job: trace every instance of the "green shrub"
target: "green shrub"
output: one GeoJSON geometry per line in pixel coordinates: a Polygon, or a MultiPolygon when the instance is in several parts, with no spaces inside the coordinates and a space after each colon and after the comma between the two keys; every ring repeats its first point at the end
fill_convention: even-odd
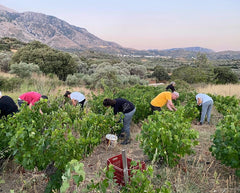
{"type": "Polygon", "coordinates": [[[32,74],[32,73],[36,72],[34,73],[39,73],[40,71],[39,66],[32,63],[28,64],[24,62],[19,62],[21,63],[16,63],[11,65],[10,67],[11,69],[10,73],[13,74],[15,74],[21,78],[29,78],[32,74]]]}
{"type": "Polygon", "coordinates": [[[192,147],[198,144],[197,137],[198,139],[198,132],[192,129],[190,129],[191,125],[191,119],[185,117],[185,111],[184,107],[178,107],[178,110],[176,112],[168,111],[160,112],[156,112],[152,115],[148,116],[147,120],[143,122],[141,134],[139,137],[140,147],[143,148],[145,154],[154,162],[163,162],[171,167],[176,165],[179,161],[181,157],[182,157],[186,154],[190,154],[194,153],[192,147]]]}

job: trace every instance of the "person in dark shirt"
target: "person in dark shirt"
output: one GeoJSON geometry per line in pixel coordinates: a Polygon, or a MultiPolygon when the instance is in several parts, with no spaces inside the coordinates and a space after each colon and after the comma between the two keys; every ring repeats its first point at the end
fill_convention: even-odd
{"type": "Polygon", "coordinates": [[[125,145],[129,143],[130,143],[130,126],[132,118],[136,110],[134,104],[129,101],[125,99],[121,98],[112,99],[106,98],[105,100],[104,98],[103,104],[105,107],[109,107],[111,106],[113,108],[114,114],[115,115],[120,112],[122,112],[124,115],[123,124],[123,128],[122,128],[120,137],[123,135],[121,134],[125,134],[125,139],[121,144],[125,145]]]}
{"type": "Polygon", "coordinates": [[[166,92],[167,91],[170,89],[173,93],[175,90],[175,82],[171,82],[166,88],[166,92]]]}
{"type": "Polygon", "coordinates": [[[7,117],[8,115],[12,115],[17,112],[18,112],[18,108],[16,104],[12,98],[8,96],[2,96],[1,91],[0,94],[0,118],[7,117]]]}

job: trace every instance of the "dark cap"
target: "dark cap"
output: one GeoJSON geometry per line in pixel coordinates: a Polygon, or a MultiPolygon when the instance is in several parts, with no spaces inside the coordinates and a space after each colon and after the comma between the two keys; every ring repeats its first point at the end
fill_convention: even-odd
{"type": "Polygon", "coordinates": [[[49,98],[45,95],[42,95],[41,98],[43,99],[47,99],[49,98]]]}
{"type": "Polygon", "coordinates": [[[67,96],[71,94],[71,92],[70,91],[66,91],[64,95],[64,97],[69,97],[67,96]]]}

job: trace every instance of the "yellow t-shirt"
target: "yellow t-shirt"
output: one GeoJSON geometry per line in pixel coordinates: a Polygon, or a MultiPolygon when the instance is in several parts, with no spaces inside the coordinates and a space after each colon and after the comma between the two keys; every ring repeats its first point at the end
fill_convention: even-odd
{"type": "Polygon", "coordinates": [[[157,107],[162,107],[166,104],[168,100],[172,100],[172,97],[171,92],[166,92],[168,91],[164,92],[163,92],[158,95],[151,101],[151,105],[157,107]]]}

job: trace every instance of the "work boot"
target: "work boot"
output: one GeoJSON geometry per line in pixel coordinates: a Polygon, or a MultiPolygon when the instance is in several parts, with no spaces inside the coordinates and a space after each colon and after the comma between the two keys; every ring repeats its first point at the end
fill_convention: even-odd
{"type": "Polygon", "coordinates": [[[127,138],[120,144],[125,145],[130,144],[131,141],[130,138],[127,138]]]}
{"type": "Polygon", "coordinates": [[[118,136],[118,139],[121,139],[119,140],[124,139],[125,136],[124,133],[120,133],[118,136]]]}

